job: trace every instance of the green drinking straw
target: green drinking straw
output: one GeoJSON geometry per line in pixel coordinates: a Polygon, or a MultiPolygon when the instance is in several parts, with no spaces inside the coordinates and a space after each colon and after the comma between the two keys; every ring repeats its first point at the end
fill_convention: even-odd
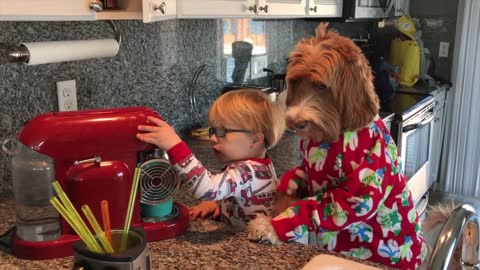
{"type": "Polygon", "coordinates": [[[107,253],[113,253],[114,251],[111,245],[107,239],[105,235],[88,205],[84,204],[81,208],[83,212],[87,218],[90,224],[97,236],[100,241],[100,242],[104,249],[107,253]]]}
{"type": "MultiPolygon", "coordinates": [[[[95,240],[93,236],[73,205],[63,190],[58,182],[59,181],[53,181],[52,185],[64,206],[66,210],[71,216],[74,221],[78,224],[80,229],[84,231],[88,238],[89,239],[93,239],[94,242],[98,245],[95,240]]],[[[100,251],[101,249],[99,245],[100,251]]]]}
{"type": "Polygon", "coordinates": [[[94,251],[92,252],[102,253],[102,250],[98,244],[94,239],[93,237],[91,238],[90,239],[83,229],[82,231],[80,226],[71,215],[64,207],[56,197],[54,197],[50,199],[51,203],[67,222],[75,231],[85,243],[89,250],[94,251]]]}
{"type": "Polygon", "coordinates": [[[128,239],[128,235],[130,227],[131,220],[133,212],[134,203],[137,191],[140,176],[141,170],[139,167],[135,168],[134,177],[130,194],[129,202],[128,203],[127,214],[125,220],[124,228],[122,234],[120,249],[120,253],[126,249],[128,239]]]}

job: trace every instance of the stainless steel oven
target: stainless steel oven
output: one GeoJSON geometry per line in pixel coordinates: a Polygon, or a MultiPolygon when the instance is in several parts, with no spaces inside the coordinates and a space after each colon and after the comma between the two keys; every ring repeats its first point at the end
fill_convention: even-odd
{"type": "MultiPolygon", "coordinates": [[[[433,134],[433,121],[435,117],[435,103],[433,97],[429,96],[418,96],[420,102],[416,103],[414,107],[404,112],[398,117],[396,129],[397,143],[402,163],[401,168],[405,174],[408,180],[407,184],[411,192],[415,204],[418,204],[421,199],[427,192],[429,187],[433,184],[432,179],[429,175],[429,169],[431,157],[431,141],[433,134]]],[[[410,98],[415,98],[415,96],[409,95],[410,98]]]]}

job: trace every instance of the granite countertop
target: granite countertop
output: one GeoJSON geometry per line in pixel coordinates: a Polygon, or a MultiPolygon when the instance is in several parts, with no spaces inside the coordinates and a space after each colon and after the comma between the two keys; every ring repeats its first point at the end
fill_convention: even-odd
{"type": "MultiPolygon", "coordinates": [[[[181,235],[175,238],[149,243],[152,262],[152,269],[257,269],[261,268],[276,269],[299,269],[315,256],[324,253],[332,254],[337,256],[346,257],[335,253],[328,252],[316,247],[294,243],[275,245],[253,243],[248,240],[245,232],[235,232],[229,227],[217,221],[206,219],[191,221],[187,231],[181,235]]],[[[73,265],[72,257],[61,258],[51,260],[33,261],[18,259],[0,249],[0,269],[71,269],[73,265]]],[[[278,145],[269,153],[276,167],[278,175],[298,164],[299,158],[298,147],[298,139],[292,134],[287,133],[278,145]]],[[[0,196],[0,236],[15,224],[14,202],[12,195],[0,196]]],[[[215,163],[211,158],[213,156],[209,142],[191,141],[186,141],[200,160],[204,162],[205,166],[212,169],[221,169],[221,165],[215,163]]],[[[198,202],[180,191],[176,196],[176,200],[187,205],[193,205],[198,202]]]]}

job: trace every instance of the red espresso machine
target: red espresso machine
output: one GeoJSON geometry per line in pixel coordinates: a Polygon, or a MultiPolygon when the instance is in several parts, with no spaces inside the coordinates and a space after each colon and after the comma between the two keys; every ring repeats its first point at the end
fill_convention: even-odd
{"type": "MultiPolygon", "coordinates": [[[[109,203],[111,225],[112,229],[123,229],[135,167],[149,160],[144,160],[148,153],[158,152],[154,145],[142,142],[136,138],[138,124],[146,124],[147,116],[161,117],[152,109],[147,107],[132,107],[128,108],[46,113],[29,120],[19,133],[16,152],[12,162],[13,187],[16,204],[16,232],[12,237],[12,252],[17,257],[27,259],[48,259],[69,256],[73,254],[72,246],[79,238],[66,221],[62,219],[48,201],[55,195],[51,183],[57,179],[79,213],[82,205],[88,204],[97,220],[101,223],[102,219],[100,202],[107,199],[109,203]]],[[[133,211],[131,226],[143,227],[148,243],[181,235],[187,228],[189,219],[187,207],[177,202],[173,203],[172,211],[161,218],[143,218],[140,212],[141,192],[139,187],[133,211]]]]}

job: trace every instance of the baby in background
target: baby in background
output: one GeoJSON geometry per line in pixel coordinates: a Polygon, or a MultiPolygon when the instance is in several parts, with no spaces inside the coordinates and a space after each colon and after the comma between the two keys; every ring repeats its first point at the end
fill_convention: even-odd
{"type": "Polygon", "coordinates": [[[208,171],[180,138],[172,127],[162,120],[150,117],[146,120],[155,125],[139,125],[138,130],[143,132],[137,134],[137,138],[145,142],[154,144],[159,148],[167,152],[173,166],[179,174],[184,188],[194,197],[204,201],[190,209],[190,214],[195,220],[198,216],[205,217],[212,214],[214,218],[221,214],[222,220],[234,225],[242,225],[255,217],[255,213],[262,212],[269,215],[271,211],[275,188],[278,180],[271,160],[267,155],[266,151],[277,143],[283,133],[285,124],[282,110],[269,100],[265,94],[257,90],[243,89],[226,93],[219,97],[211,106],[208,113],[209,135],[213,150],[220,161],[230,164],[222,172],[215,174],[208,171]]]}

